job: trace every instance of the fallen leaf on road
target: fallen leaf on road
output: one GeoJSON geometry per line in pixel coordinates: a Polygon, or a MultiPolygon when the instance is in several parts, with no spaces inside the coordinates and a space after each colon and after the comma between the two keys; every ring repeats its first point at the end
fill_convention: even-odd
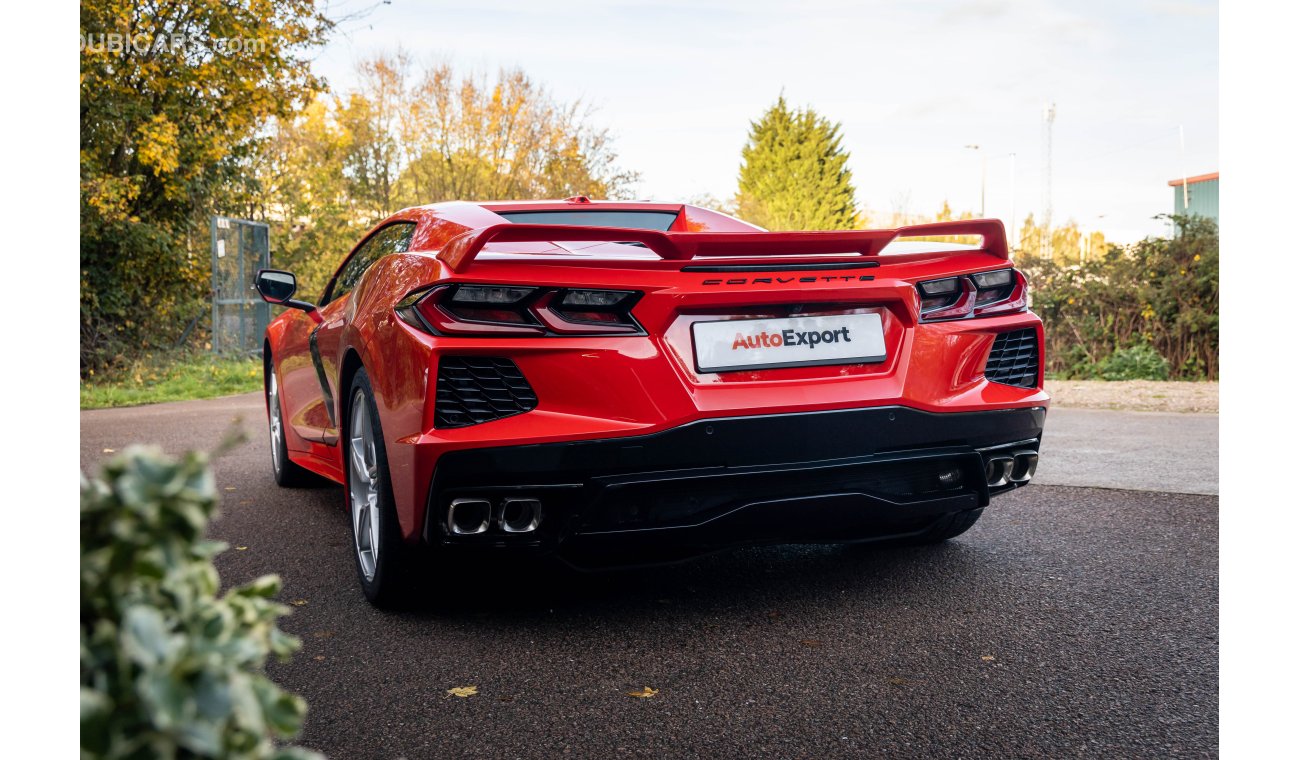
{"type": "Polygon", "coordinates": [[[774,610],[767,613],[768,618],[772,620],[782,619],[783,615],[780,611],[774,610]]]}
{"type": "Polygon", "coordinates": [[[316,661],[323,661],[327,658],[323,655],[317,655],[312,658],[316,661]]]}
{"type": "Polygon", "coordinates": [[[115,453],[115,449],[109,448],[105,448],[102,453],[115,453]]]}
{"type": "Polygon", "coordinates": [[[892,677],[888,679],[888,684],[896,686],[902,686],[911,683],[906,679],[899,677],[892,677]]]}
{"type": "Polygon", "coordinates": [[[317,638],[331,638],[334,636],[334,632],[331,630],[321,630],[313,633],[312,635],[317,638]]]}
{"type": "Polygon", "coordinates": [[[510,702],[514,701],[514,697],[510,696],[503,696],[499,698],[499,701],[504,702],[510,702]]]}
{"type": "Polygon", "coordinates": [[[308,604],[308,600],[303,599],[292,600],[291,604],[294,606],[305,606],[308,604]]]}
{"type": "Polygon", "coordinates": [[[800,641],[800,644],[809,647],[820,647],[824,643],[820,640],[814,639],[805,639],[800,641]]]}
{"type": "Polygon", "coordinates": [[[244,551],[248,549],[248,547],[246,546],[237,546],[235,551],[244,551]]]}
{"type": "Polygon", "coordinates": [[[247,505],[252,504],[252,500],[250,499],[244,499],[239,501],[239,505],[244,506],[242,505],[247,505]]]}
{"type": "Polygon", "coordinates": [[[464,686],[462,687],[455,687],[447,690],[448,697],[467,698],[478,694],[477,686],[464,686]]]}
{"type": "Polygon", "coordinates": [[[651,698],[655,696],[659,693],[659,690],[646,686],[642,690],[625,692],[627,696],[637,698],[651,698]]]}
{"type": "Polygon", "coordinates": [[[981,656],[981,660],[987,662],[994,661],[995,657],[992,655],[985,655],[981,656]]]}
{"type": "Polygon", "coordinates": [[[230,486],[224,488],[224,490],[228,492],[237,490],[236,489],[236,487],[230,486]]]}

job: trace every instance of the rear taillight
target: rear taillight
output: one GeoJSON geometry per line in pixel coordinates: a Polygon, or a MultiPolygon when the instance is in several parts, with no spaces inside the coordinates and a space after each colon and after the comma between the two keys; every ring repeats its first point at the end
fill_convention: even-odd
{"type": "Polygon", "coordinates": [[[927,281],[917,284],[921,308],[921,319],[926,322],[954,320],[1021,312],[1027,309],[1027,283],[1023,275],[1015,269],[1002,269],[971,275],[927,281]]]}
{"type": "Polygon", "coordinates": [[[957,319],[969,316],[975,300],[975,287],[968,278],[958,277],[920,283],[918,287],[921,297],[921,312],[923,320],[932,321],[946,319],[957,319]]]}
{"type": "Polygon", "coordinates": [[[638,334],[643,332],[630,312],[642,293],[634,291],[554,288],[502,285],[451,284],[437,286],[412,293],[396,306],[396,312],[406,323],[435,334],[465,336],[560,336],[638,334]]]}

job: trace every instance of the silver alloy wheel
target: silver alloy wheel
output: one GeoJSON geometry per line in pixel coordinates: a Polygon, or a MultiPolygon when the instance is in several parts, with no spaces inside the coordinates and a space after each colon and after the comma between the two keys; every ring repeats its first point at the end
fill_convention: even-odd
{"type": "Polygon", "coordinates": [[[270,414],[269,422],[271,451],[274,471],[278,474],[282,466],[280,460],[280,445],[282,425],[280,405],[278,397],[278,385],[274,368],[271,368],[269,374],[268,402],[270,414]]]}
{"type": "Polygon", "coordinates": [[[348,455],[349,465],[349,483],[354,540],[362,573],[367,581],[373,580],[377,565],[381,532],[377,457],[368,404],[363,392],[359,388],[353,397],[352,404],[348,455]]]}

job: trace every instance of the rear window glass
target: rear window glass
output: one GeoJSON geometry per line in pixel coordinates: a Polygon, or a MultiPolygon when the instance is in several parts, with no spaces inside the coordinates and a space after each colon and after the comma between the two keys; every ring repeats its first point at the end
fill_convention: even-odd
{"type": "Polygon", "coordinates": [[[602,227],[619,227],[660,231],[667,231],[678,214],[674,212],[661,211],[574,210],[576,211],[533,211],[500,213],[501,216],[513,223],[587,226],[602,227]]]}

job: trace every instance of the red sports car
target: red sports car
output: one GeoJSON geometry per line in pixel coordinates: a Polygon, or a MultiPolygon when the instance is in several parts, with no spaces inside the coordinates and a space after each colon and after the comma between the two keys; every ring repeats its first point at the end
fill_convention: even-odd
{"type": "Polygon", "coordinates": [[[286,487],[319,475],[345,485],[359,579],[368,600],[389,603],[417,576],[412,560],[424,552],[547,553],[577,566],[673,560],[732,545],[788,542],[943,541],[970,529],[993,496],[1025,484],[1034,474],[1048,399],[1042,387],[1043,325],[1027,308],[1026,280],[1011,264],[1003,227],[997,220],[963,221],[885,230],[771,233],[718,212],[683,204],[592,201],[578,196],[563,201],[446,203],[403,210],[380,223],[346,257],[316,304],[294,300],[295,278],[285,271],[260,271],[257,289],[268,302],[293,307],[270,323],[265,342],[266,393],[275,479],[286,487]],[[979,246],[932,241],[946,236],[978,236],[979,246]]]}

